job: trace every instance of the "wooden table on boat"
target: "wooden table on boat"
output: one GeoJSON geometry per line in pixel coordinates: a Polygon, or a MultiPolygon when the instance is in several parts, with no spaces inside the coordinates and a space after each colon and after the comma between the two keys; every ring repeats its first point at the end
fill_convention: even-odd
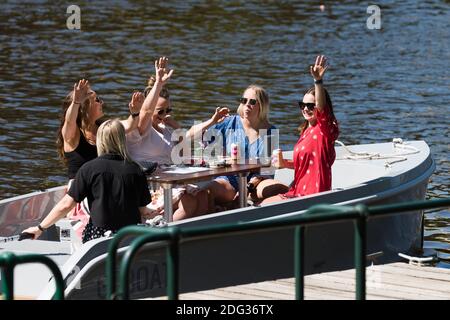
{"type": "MultiPolygon", "coordinates": [[[[176,186],[180,186],[191,183],[195,183],[203,181],[211,180],[216,177],[227,175],[238,175],[239,191],[239,204],[241,208],[247,206],[247,176],[251,173],[260,173],[262,166],[261,164],[234,164],[228,167],[211,169],[199,172],[182,174],[183,173],[168,173],[164,171],[148,177],[147,178],[150,187],[154,189],[161,187],[163,188],[164,196],[164,216],[167,222],[173,222],[172,188],[176,186]]],[[[165,171],[169,171],[174,168],[169,168],[165,171]]]]}

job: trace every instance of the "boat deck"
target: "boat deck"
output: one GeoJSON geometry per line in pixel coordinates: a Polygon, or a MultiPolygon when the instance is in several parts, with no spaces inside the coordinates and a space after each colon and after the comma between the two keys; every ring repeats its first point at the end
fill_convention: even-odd
{"type": "MultiPolygon", "coordinates": [[[[371,300],[446,300],[450,299],[450,270],[440,268],[416,266],[405,263],[398,262],[384,265],[375,265],[367,267],[366,276],[367,280],[366,284],[367,292],[366,299],[371,300]]],[[[278,280],[255,283],[197,292],[181,294],[179,299],[195,300],[295,300],[295,278],[288,278],[278,280]]],[[[355,269],[311,275],[305,277],[305,300],[350,300],[355,299],[355,269]]],[[[158,299],[166,299],[165,296],[158,299]]]]}

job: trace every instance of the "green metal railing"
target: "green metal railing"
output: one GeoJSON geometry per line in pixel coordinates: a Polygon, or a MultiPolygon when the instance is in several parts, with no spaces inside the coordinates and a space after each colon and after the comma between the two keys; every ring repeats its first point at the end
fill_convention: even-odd
{"type": "Polygon", "coordinates": [[[124,228],[115,236],[110,245],[108,252],[106,273],[107,279],[107,298],[111,299],[116,298],[129,299],[129,274],[131,261],[141,247],[147,243],[159,241],[168,241],[169,245],[167,249],[167,287],[169,299],[178,299],[179,291],[179,262],[178,247],[180,239],[184,239],[204,236],[221,235],[232,233],[246,233],[258,230],[267,230],[295,226],[295,258],[294,273],[296,280],[295,290],[296,294],[296,299],[300,300],[304,299],[305,247],[305,226],[341,221],[350,220],[354,222],[354,254],[356,274],[356,299],[363,301],[366,297],[366,251],[367,233],[366,226],[368,218],[376,217],[427,209],[450,207],[450,198],[444,199],[375,206],[371,207],[361,204],[355,206],[317,205],[310,208],[301,215],[279,219],[240,223],[236,223],[198,227],[186,227],[182,229],[175,226],[159,229],[133,226],[124,228]],[[121,262],[119,276],[120,284],[118,291],[116,287],[116,255],[120,241],[129,236],[139,236],[132,241],[125,253],[121,262]]]}
{"type": "Polygon", "coordinates": [[[58,300],[64,300],[64,280],[58,267],[54,261],[44,255],[36,254],[32,254],[16,255],[10,252],[5,252],[0,255],[0,264],[2,279],[2,290],[5,300],[14,300],[14,267],[20,264],[31,263],[42,263],[48,267],[54,276],[56,287],[54,298],[58,300]]]}

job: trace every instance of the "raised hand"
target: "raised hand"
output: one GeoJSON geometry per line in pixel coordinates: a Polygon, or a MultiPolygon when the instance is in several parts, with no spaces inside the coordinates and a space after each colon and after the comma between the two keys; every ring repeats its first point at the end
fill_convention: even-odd
{"type": "Polygon", "coordinates": [[[310,72],[314,80],[320,80],[324,77],[325,72],[328,68],[329,67],[328,62],[326,57],[322,55],[318,55],[316,59],[314,66],[310,66],[310,72]]]}
{"type": "Polygon", "coordinates": [[[225,118],[229,116],[230,110],[228,107],[224,107],[218,106],[212,118],[213,123],[218,123],[222,122],[225,118]]]}
{"type": "Polygon", "coordinates": [[[79,82],[74,84],[73,93],[73,102],[77,104],[81,104],[82,103],[88,98],[89,94],[89,90],[90,86],[88,80],[82,79],[83,80],[79,80],[79,82]]]}
{"type": "Polygon", "coordinates": [[[169,80],[172,75],[174,70],[168,70],[167,66],[168,64],[168,58],[166,57],[160,57],[159,59],[155,61],[155,63],[156,81],[161,83],[164,84],[169,80]]]}
{"type": "Polygon", "coordinates": [[[132,96],[131,100],[129,104],[129,109],[131,114],[135,114],[139,113],[143,104],[145,97],[143,93],[141,92],[134,92],[132,96]]]}

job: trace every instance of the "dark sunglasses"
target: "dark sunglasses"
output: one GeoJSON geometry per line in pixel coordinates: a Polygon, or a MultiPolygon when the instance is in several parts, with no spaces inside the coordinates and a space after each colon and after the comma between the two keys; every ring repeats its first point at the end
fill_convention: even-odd
{"type": "Polygon", "coordinates": [[[166,108],[168,109],[162,109],[158,111],[158,115],[161,115],[165,113],[168,114],[173,110],[170,108],[166,108]]]}
{"type": "Polygon", "coordinates": [[[301,110],[303,110],[306,106],[309,111],[313,111],[315,107],[315,103],[305,103],[301,101],[299,101],[298,104],[301,110]]]}
{"type": "Polygon", "coordinates": [[[100,103],[104,101],[98,96],[96,96],[95,101],[95,102],[100,103]]]}
{"type": "Polygon", "coordinates": [[[247,104],[247,100],[251,106],[252,106],[256,105],[257,101],[256,99],[251,99],[243,98],[243,97],[238,100],[241,104],[247,105],[245,104],[247,104]]]}

